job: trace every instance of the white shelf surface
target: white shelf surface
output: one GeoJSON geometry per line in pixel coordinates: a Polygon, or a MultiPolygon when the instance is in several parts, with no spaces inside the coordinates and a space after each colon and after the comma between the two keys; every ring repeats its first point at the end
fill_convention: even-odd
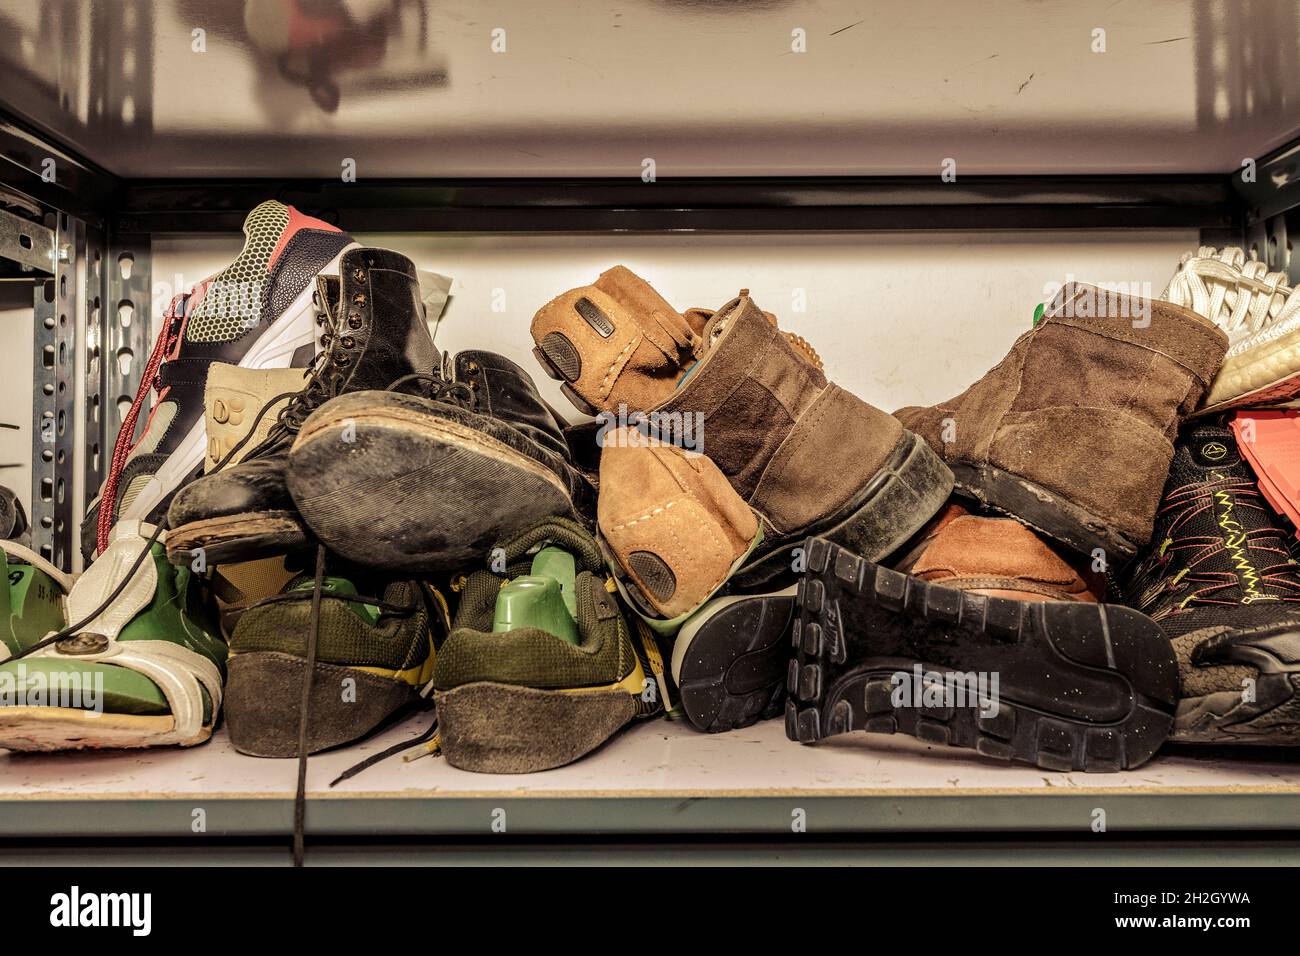
{"type": "MultiPolygon", "coordinates": [[[[907,737],[854,734],[806,747],[787,741],[779,719],[720,736],[699,734],[683,723],[660,720],[634,726],[582,761],[552,771],[525,775],[488,775],[459,771],[437,756],[387,759],[331,789],[328,784],[339,772],[384,747],[419,734],[429,715],[418,715],[360,745],[311,758],[308,771],[309,831],[341,833],[486,833],[502,807],[514,832],[789,831],[793,812],[803,809],[810,830],[821,827],[838,831],[1083,828],[1091,825],[1098,807],[1106,810],[1112,827],[1137,829],[1284,828],[1300,826],[1300,754],[1167,749],[1143,767],[1123,774],[1058,773],[988,760],[968,751],[927,745],[907,737]]],[[[290,821],[296,762],[240,756],[222,732],[197,749],[0,756],[0,835],[162,833],[185,831],[201,806],[207,826],[225,834],[281,833],[290,821]]]]}

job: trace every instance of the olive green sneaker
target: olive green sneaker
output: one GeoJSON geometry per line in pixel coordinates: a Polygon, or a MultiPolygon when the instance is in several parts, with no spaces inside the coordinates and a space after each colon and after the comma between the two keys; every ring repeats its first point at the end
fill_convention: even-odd
{"type": "Polygon", "coordinates": [[[553,517],[494,549],[487,563],[500,571],[476,570],[456,582],[461,597],[450,634],[440,651],[432,674],[442,753],[453,767],[479,772],[518,773],[546,770],[572,762],[599,747],[633,720],[661,715],[668,695],[662,656],[653,632],[638,616],[625,614],[594,537],[574,520],[553,517]]]}
{"type": "Polygon", "coordinates": [[[35,751],[196,745],[210,738],[221,708],[226,649],[201,580],[187,567],[175,567],[167,563],[164,543],[152,527],[127,518],[115,524],[107,550],[74,582],[35,561],[6,557],[10,622],[0,633],[6,652],[0,665],[0,748],[35,751]]]}
{"type": "MultiPolygon", "coordinates": [[[[364,738],[398,714],[427,698],[437,649],[448,632],[448,611],[442,594],[428,584],[407,580],[395,580],[351,567],[335,569],[323,579],[318,635],[307,722],[307,752],[314,753],[364,738]]],[[[296,576],[279,594],[256,603],[240,616],[231,639],[226,715],[231,742],[240,753],[264,757],[298,756],[303,683],[306,674],[314,577],[296,576]]]]}

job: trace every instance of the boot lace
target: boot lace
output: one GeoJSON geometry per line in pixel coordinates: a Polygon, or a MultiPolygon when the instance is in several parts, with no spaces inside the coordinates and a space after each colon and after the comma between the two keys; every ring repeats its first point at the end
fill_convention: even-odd
{"type": "MultiPolygon", "coordinates": [[[[345,381],[350,360],[343,346],[343,341],[316,291],[312,293],[316,312],[316,325],[323,327],[319,342],[322,348],[304,374],[307,382],[300,391],[290,394],[288,402],[278,414],[265,439],[245,457],[254,457],[266,448],[298,432],[306,418],[323,403],[336,395],[345,381]]],[[[285,396],[277,396],[272,402],[280,401],[285,396]]]]}
{"type": "Polygon", "coordinates": [[[445,377],[442,373],[411,373],[400,377],[392,382],[386,387],[385,391],[396,391],[411,382],[417,382],[427,387],[421,394],[430,400],[451,404],[468,409],[472,409],[476,401],[474,390],[466,383],[445,377]]]}
{"type": "Polygon", "coordinates": [[[160,369],[179,341],[186,311],[185,306],[193,292],[174,296],[164,315],[164,322],[142,374],[137,392],[117,434],[109,467],[101,495],[96,530],[96,549],[101,552],[108,547],[120,480],[128,458],[136,445],[134,438],[139,416],[149,392],[161,393],[159,378],[160,369]]]}

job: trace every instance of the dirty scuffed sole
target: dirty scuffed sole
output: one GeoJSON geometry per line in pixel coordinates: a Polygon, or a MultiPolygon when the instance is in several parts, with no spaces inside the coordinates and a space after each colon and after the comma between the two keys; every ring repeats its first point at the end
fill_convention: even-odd
{"type": "Polygon", "coordinates": [[[1173,648],[1154,622],[1133,608],[1077,602],[1022,602],[947,589],[873,564],[821,539],[808,544],[809,569],[796,594],[798,613],[790,638],[797,653],[789,668],[786,735],[805,744],[853,730],[909,734],[927,742],[969,748],[990,757],[1025,761],[1050,770],[1115,771],[1137,767],[1149,759],[1168,738],[1180,686],[1173,648]]]}
{"type": "Polygon", "coordinates": [[[1138,544],[1113,528],[1111,522],[1072,503],[1062,496],[1031,482],[989,465],[976,466],[959,463],[951,463],[956,491],[1002,513],[1006,514],[1084,554],[1090,554],[1099,549],[1110,555],[1117,564],[1132,558],[1137,552],[1138,544]]]}
{"type": "Polygon", "coordinates": [[[1300,673],[1260,674],[1257,680],[1253,700],[1244,700],[1241,691],[1227,691],[1180,700],[1170,738],[1171,743],[1300,747],[1300,673]]]}
{"type": "Polygon", "coordinates": [[[473,428],[430,415],[404,416],[398,411],[378,411],[335,421],[321,420],[302,432],[289,460],[288,485],[303,518],[327,547],[354,561],[385,569],[418,572],[454,570],[482,563],[491,547],[551,516],[575,516],[574,505],[563,482],[544,466],[473,428]],[[352,440],[341,444],[339,435],[346,422],[352,440]]]}
{"type": "Polygon", "coordinates": [[[706,732],[724,732],[749,726],[759,720],[777,717],[782,714],[788,665],[791,658],[790,631],[795,606],[794,587],[773,594],[716,598],[702,607],[683,627],[675,639],[672,665],[684,710],[693,727],[706,732]]]}
{"type": "MultiPolygon", "coordinates": [[[[232,655],[229,661],[225,701],[226,722],[231,742],[237,751],[252,756],[278,758],[296,757],[298,753],[302,685],[308,665],[304,658],[279,652],[252,652],[232,655]]],[[[314,669],[308,723],[308,753],[314,753],[355,741],[367,736],[395,712],[414,702],[418,696],[412,685],[348,667],[318,662],[314,669]],[[351,680],[352,694],[344,694],[343,680],[351,680]]]]}
{"type": "MultiPolygon", "coordinates": [[[[48,752],[89,749],[136,749],[158,746],[154,741],[175,729],[175,719],[169,715],[141,715],[97,713],[77,708],[16,706],[0,708],[0,749],[30,752],[48,752]]],[[[178,746],[193,746],[204,742],[211,736],[212,726],[203,727],[199,738],[178,746]]]]}
{"type": "Polygon", "coordinates": [[[625,691],[572,692],[557,690],[542,690],[490,682],[475,682],[435,694],[442,753],[452,766],[468,771],[490,773],[531,773],[556,768],[579,759],[605,743],[637,715],[636,701],[625,691]]]}
{"type": "Polygon", "coordinates": [[[733,585],[750,592],[764,590],[791,571],[792,549],[802,547],[806,539],[813,535],[832,541],[872,560],[880,560],[894,552],[924,526],[947,502],[954,486],[953,472],[922,438],[905,430],[890,455],[870,482],[839,512],[816,525],[782,535],[771,534],[763,543],[762,552],[749,560],[732,577],[733,585]]]}
{"type": "Polygon", "coordinates": [[[206,565],[226,564],[285,554],[308,547],[310,539],[306,527],[296,513],[285,511],[227,516],[192,522],[170,530],[167,537],[168,560],[175,565],[190,565],[201,548],[206,565]]]}

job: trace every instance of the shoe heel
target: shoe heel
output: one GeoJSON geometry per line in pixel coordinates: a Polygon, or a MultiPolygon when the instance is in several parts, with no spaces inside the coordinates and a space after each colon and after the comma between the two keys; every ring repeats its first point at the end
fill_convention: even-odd
{"type": "Polygon", "coordinates": [[[879,560],[894,552],[923,527],[946,503],[953,489],[953,475],[948,467],[923,439],[910,432],[905,432],[876,479],[854,505],[849,516],[817,535],[871,560],[879,560]]]}
{"type": "MultiPolygon", "coordinates": [[[[230,658],[225,696],[225,716],[231,743],[238,752],[252,756],[280,758],[297,757],[301,712],[302,686],[307,670],[307,660],[290,654],[269,651],[237,654],[230,658]]],[[[356,669],[318,662],[314,669],[308,717],[308,753],[314,753],[362,739],[418,697],[413,686],[381,678],[356,669]],[[352,680],[353,694],[341,694],[341,681],[352,680]]]]}
{"type": "Polygon", "coordinates": [[[569,764],[600,746],[637,715],[636,699],[624,691],[579,693],[556,690],[543,690],[491,682],[477,682],[435,693],[441,752],[451,766],[467,771],[489,773],[525,773],[542,771],[569,764]]]}

